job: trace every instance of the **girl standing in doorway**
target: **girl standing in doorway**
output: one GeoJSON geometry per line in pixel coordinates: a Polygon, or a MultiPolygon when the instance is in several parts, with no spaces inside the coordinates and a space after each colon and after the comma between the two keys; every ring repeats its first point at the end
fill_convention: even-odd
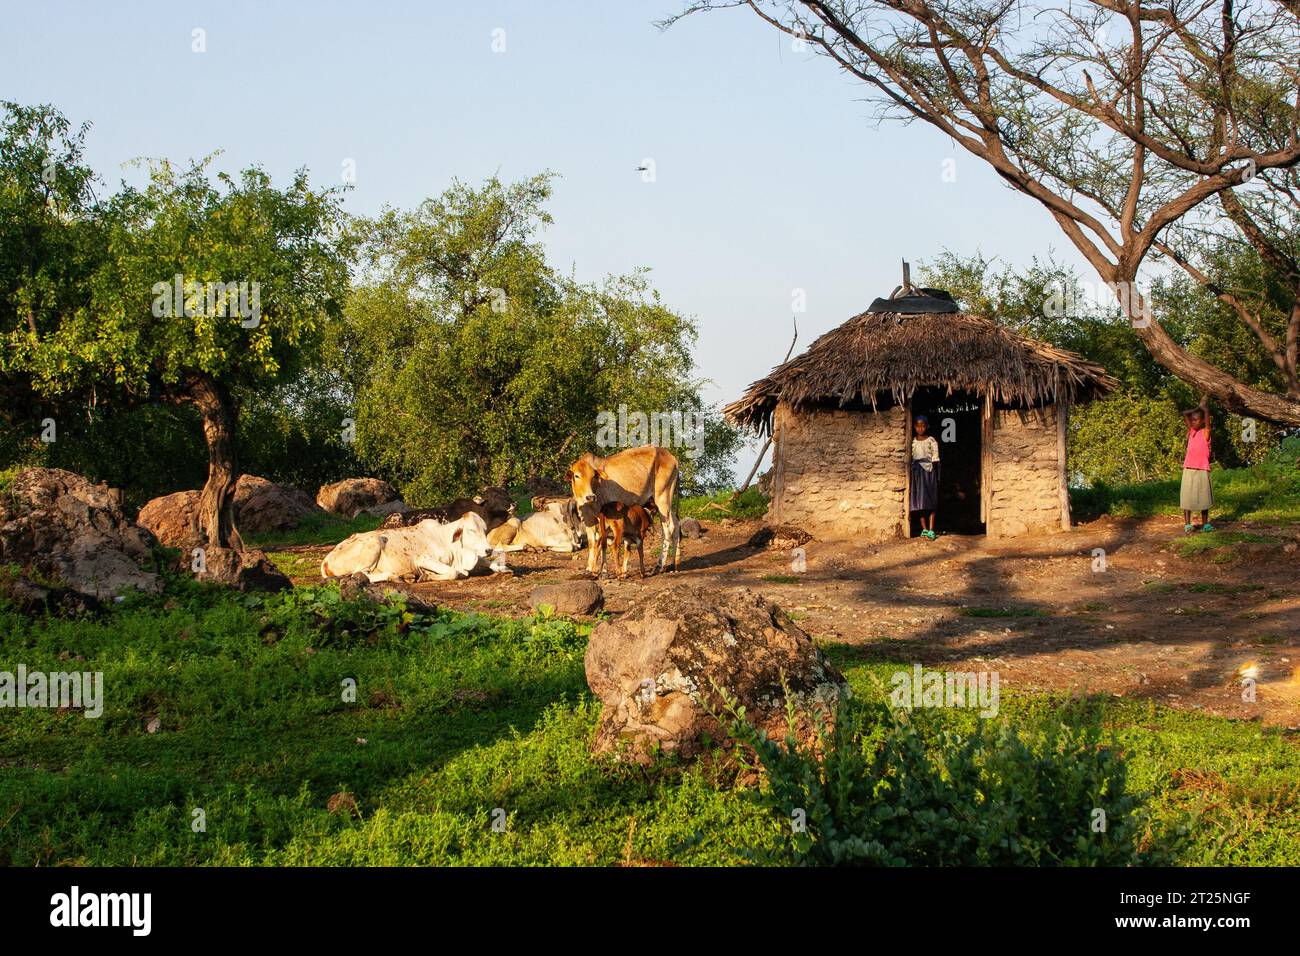
{"type": "Polygon", "coordinates": [[[911,445],[911,464],[909,510],[913,513],[918,513],[922,536],[932,540],[937,538],[934,528],[938,496],[939,447],[935,437],[928,435],[928,418],[924,415],[917,415],[913,422],[914,434],[911,445]]]}

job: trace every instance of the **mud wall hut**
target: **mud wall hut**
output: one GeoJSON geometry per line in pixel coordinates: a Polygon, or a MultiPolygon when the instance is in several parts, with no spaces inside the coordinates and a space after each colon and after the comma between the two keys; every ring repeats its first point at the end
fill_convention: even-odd
{"type": "Polygon", "coordinates": [[[907,510],[912,417],[924,413],[940,446],[941,469],[938,529],[1006,537],[1066,528],[1070,525],[1066,431],[1070,406],[1102,395],[1117,384],[1101,367],[1071,352],[1028,339],[984,317],[961,312],[947,292],[908,288],[899,296],[876,300],[871,308],[817,339],[805,352],[778,367],[723,410],[731,423],[773,437],[773,472],[769,524],[793,524],[823,538],[912,536],[916,532],[907,510]]]}

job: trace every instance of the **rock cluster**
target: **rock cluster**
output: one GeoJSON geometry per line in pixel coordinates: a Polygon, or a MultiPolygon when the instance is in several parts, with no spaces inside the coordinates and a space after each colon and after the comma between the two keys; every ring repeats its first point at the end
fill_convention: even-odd
{"type": "Polygon", "coordinates": [[[60,602],[65,589],[96,598],[109,598],[129,589],[157,592],[162,587],[158,575],[146,567],[154,543],[151,535],[128,520],[123,510],[120,492],[63,469],[30,468],[20,472],[0,495],[0,564],[13,564],[57,585],[41,594],[31,593],[26,596],[43,602],[53,593],[60,602]]]}

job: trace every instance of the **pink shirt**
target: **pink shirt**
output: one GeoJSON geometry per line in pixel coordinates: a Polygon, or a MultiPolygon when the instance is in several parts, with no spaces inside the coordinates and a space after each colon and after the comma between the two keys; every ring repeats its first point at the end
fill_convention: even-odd
{"type": "Polygon", "coordinates": [[[1204,428],[1193,430],[1189,430],[1186,454],[1183,467],[1190,469],[1210,471],[1210,449],[1207,430],[1204,428]]]}

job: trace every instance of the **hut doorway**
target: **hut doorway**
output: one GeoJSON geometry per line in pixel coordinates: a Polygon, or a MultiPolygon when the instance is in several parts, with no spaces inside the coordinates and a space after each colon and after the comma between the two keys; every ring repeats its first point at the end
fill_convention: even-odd
{"type": "MultiPolygon", "coordinates": [[[[911,415],[926,415],[930,432],[939,442],[941,463],[936,531],[967,534],[984,534],[987,528],[981,519],[983,430],[982,399],[975,393],[960,391],[949,394],[942,388],[918,388],[911,399],[911,415]]],[[[920,529],[918,519],[911,515],[911,536],[918,536],[920,529]]]]}

